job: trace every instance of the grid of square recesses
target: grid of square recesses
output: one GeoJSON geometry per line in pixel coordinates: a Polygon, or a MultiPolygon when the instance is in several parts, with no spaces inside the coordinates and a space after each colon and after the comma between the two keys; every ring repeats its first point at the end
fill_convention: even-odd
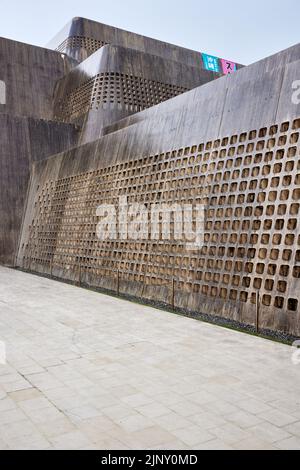
{"type": "Polygon", "coordinates": [[[92,172],[69,177],[47,183],[38,193],[28,242],[24,249],[24,265],[33,262],[49,268],[50,260],[65,269],[75,269],[79,263],[84,270],[98,276],[112,276],[119,270],[122,279],[158,285],[169,285],[174,277],[176,289],[200,294],[225,301],[255,303],[258,289],[264,306],[292,312],[299,311],[300,246],[299,223],[300,191],[300,119],[202,144],[118,164],[92,172]],[[188,251],[184,243],[174,240],[122,240],[99,241],[96,235],[96,227],[99,220],[96,214],[97,207],[104,203],[117,204],[120,196],[128,196],[128,203],[143,203],[148,207],[156,203],[183,203],[202,204],[206,206],[205,241],[203,248],[197,252],[188,251]]]}
{"type": "Polygon", "coordinates": [[[63,121],[68,121],[73,120],[86,113],[91,109],[98,109],[104,105],[111,105],[120,106],[132,112],[138,112],[155,105],[188,91],[185,87],[158,82],[144,78],[113,72],[107,72],[99,74],[83,83],[81,86],[73,90],[59,103],[56,118],[63,121]]]}
{"type": "Polygon", "coordinates": [[[68,38],[59,45],[56,50],[60,52],[64,52],[72,48],[78,49],[79,48],[86,49],[89,54],[90,55],[105,45],[109,44],[108,43],[103,41],[92,38],[79,36],[74,36],[68,38]]]}

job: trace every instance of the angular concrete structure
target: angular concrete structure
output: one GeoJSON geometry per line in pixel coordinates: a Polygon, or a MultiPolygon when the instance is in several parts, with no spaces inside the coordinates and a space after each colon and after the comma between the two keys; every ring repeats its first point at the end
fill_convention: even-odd
{"type": "MultiPolygon", "coordinates": [[[[1,212],[12,217],[14,244],[9,231],[3,230],[0,252],[3,263],[17,255],[16,264],[22,268],[121,292],[141,298],[168,303],[182,310],[208,315],[291,335],[300,336],[300,235],[298,218],[300,205],[300,101],[297,86],[300,70],[300,45],[296,46],[245,68],[231,62],[156,41],[77,17],[51,45],[57,52],[42,51],[64,64],[65,70],[56,69],[56,83],[52,91],[52,106],[45,119],[56,119],[51,125],[59,137],[39,134],[47,150],[35,153],[29,151],[26,160],[31,163],[31,178],[24,212],[25,176],[22,201],[13,201],[13,191],[1,212]],[[117,207],[120,197],[126,197],[129,205],[142,203],[149,211],[154,204],[205,207],[204,243],[200,250],[190,250],[185,242],[174,237],[153,239],[149,233],[138,239],[117,236],[101,241],[96,234],[100,218],[97,208],[104,204],[117,207]],[[19,216],[11,214],[9,203],[19,216]],[[20,218],[23,214],[23,224],[20,236],[20,218]],[[226,75],[231,67],[234,73],[226,75]],[[14,252],[18,240],[18,253],[14,252]]],[[[1,156],[3,187],[6,195],[6,158],[1,156]]],[[[17,156],[12,137],[8,139],[16,163],[17,156]]],[[[42,87],[39,100],[48,102],[47,94],[42,87]]],[[[34,112],[39,113],[42,107],[39,101],[34,112]]],[[[25,135],[18,135],[20,143],[26,141],[25,135]]]]}
{"type": "Polygon", "coordinates": [[[77,123],[82,127],[82,137],[85,141],[94,140],[100,137],[106,127],[128,116],[136,113],[186,92],[215,78],[214,73],[195,66],[191,67],[184,64],[135,50],[113,45],[105,45],[75,68],[57,83],[54,105],[54,118],[59,121],[77,123]]]}
{"type": "Polygon", "coordinates": [[[102,47],[109,44],[124,47],[146,53],[167,60],[171,60],[193,67],[198,65],[203,69],[201,57],[197,51],[193,51],[182,47],[160,41],[114,27],[83,18],[73,18],[54,39],[49,42],[48,47],[67,54],[79,63],[83,61],[102,47]]]}
{"type": "Polygon", "coordinates": [[[57,81],[70,71],[74,65],[73,61],[57,52],[0,38],[0,81],[3,85],[3,91],[0,103],[0,126],[1,130],[0,145],[0,212],[1,216],[0,233],[0,262],[9,265],[14,265],[25,201],[28,187],[29,175],[29,170],[33,162],[42,159],[71,147],[77,142],[77,131],[73,124],[66,124],[54,121],[53,96],[57,81]]]}

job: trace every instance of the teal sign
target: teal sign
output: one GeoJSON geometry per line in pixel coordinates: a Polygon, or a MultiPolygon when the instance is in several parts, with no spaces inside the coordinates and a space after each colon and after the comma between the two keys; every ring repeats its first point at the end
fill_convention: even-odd
{"type": "Polygon", "coordinates": [[[219,73],[220,71],[220,63],[219,58],[209,55],[203,53],[202,56],[204,66],[206,70],[219,73]]]}

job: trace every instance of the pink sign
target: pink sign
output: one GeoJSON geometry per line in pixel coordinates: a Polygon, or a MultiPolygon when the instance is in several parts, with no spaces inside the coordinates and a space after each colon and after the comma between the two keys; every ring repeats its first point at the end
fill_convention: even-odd
{"type": "Polygon", "coordinates": [[[231,61],[223,59],[221,59],[222,69],[224,74],[227,75],[232,73],[236,71],[237,68],[235,63],[231,61]]]}

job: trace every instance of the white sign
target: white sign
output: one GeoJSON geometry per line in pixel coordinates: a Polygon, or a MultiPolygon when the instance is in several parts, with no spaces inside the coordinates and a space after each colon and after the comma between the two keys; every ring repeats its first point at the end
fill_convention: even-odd
{"type": "Polygon", "coordinates": [[[6,85],[4,81],[0,80],[0,103],[1,105],[5,105],[6,103],[6,85]]]}
{"type": "Polygon", "coordinates": [[[295,365],[300,365],[300,341],[298,340],[294,342],[292,346],[293,353],[292,354],[292,363],[295,365]]]}

